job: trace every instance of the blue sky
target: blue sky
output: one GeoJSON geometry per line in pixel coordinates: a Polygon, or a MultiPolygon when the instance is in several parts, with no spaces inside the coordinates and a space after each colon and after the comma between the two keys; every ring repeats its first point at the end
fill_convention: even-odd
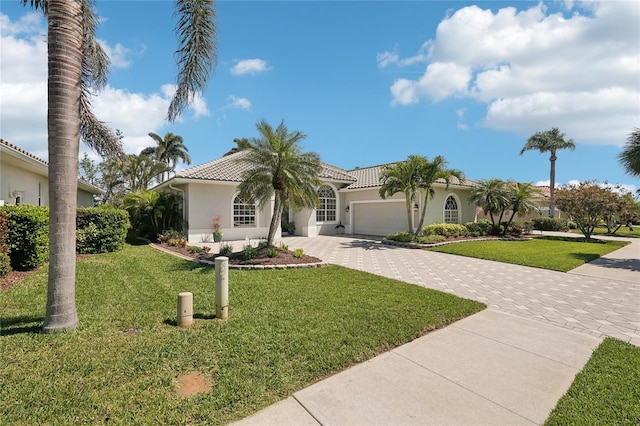
{"type": "MultiPolygon", "coordinates": [[[[593,179],[623,184],[631,190],[640,187],[638,179],[625,174],[616,158],[631,131],[640,124],[640,1],[578,2],[355,1],[351,2],[319,1],[218,1],[218,64],[204,94],[177,124],[164,122],[176,70],[173,53],[175,49],[173,1],[95,1],[101,21],[97,36],[113,60],[108,86],[92,103],[99,118],[123,132],[126,152],[137,153],[154,142],[146,134],[171,132],[183,136],[194,166],[215,159],[234,146],[233,138],[258,136],[254,124],[263,118],[275,126],[283,119],[289,128],[307,133],[303,149],[319,153],[323,161],[348,169],[404,160],[409,154],[446,157],[450,167],[463,170],[469,179],[497,178],[544,184],[549,178],[548,155],[535,152],[518,153],[531,133],[557,127],[577,144],[576,150],[558,153],[556,183],[593,179]]],[[[2,138],[46,159],[46,20],[15,0],[0,0],[0,134],[2,138]]]]}

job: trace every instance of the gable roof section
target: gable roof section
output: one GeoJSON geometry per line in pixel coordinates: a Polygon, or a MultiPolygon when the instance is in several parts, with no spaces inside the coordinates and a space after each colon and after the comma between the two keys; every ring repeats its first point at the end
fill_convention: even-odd
{"type": "MultiPolygon", "coordinates": [[[[176,173],[175,178],[216,181],[233,182],[242,182],[242,177],[243,173],[250,169],[251,165],[241,160],[247,155],[247,152],[240,151],[240,152],[225,156],[209,162],[176,173]]],[[[321,163],[322,169],[320,177],[330,180],[347,183],[355,182],[355,178],[345,170],[339,168],[325,163],[321,163]]]]}
{"type": "MultiPolygon", "coordinates": [[[[395,163],[386,164],[351,170],[348,173],[356,178],[356,182],[353,183],[345,188],[343,189],[346,190],[363,189],[376,188],[381,186],[380,179],[380,175],[386,165],[394,164],[395,163]]],[[[449,185],[454,186],[458,186],[471,187],[476,186],[475,182],[465,179],[461,181],[454,177],[449,185]]],[[[446,181],[443,179],[439,179],[435,182],[444,185],[446,181]]]]}
{"type": "MultiPolygon", "coordinates": [[[[43,175],[48,176],[48,162],[30,153],[25,150],[14,145],[5,140],[0,138],[0,151],[20,160],[39,170],[43,175]]],[[[101,194],[105,191],[78,177],[78,188],[94,194],[101,194]]]]}

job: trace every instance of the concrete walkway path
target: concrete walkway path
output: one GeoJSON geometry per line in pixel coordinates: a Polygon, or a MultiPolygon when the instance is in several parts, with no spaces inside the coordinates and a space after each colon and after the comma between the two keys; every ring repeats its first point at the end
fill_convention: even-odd
{"type": "Polygon", "coordinates": [[[599,262],[565,273],[425,251],[384,245],[378,240],[365,237],[318,237],[314,238],[290,237],[284,239],[291,249],[299,248],[328,262],[447,292],[486,303],[489,309],[457,322],[297,392],[291,397],[237,423],[241,425],[304,424],[341,425],[368,424],[542,424],[604,336],[612,336],[640,346],[640,242],[636,241],[623,249],[602,257],[599,262]]]}

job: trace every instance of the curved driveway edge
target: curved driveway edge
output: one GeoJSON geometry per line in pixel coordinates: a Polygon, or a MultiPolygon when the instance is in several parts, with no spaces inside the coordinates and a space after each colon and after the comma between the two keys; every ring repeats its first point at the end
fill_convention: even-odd
{"type": "MultiPolygon", "coordinates": [[[[596,337],[610,336],[640,346],[640,271],[608,267],[593,263],[566,273],[440,253],[399,247],[381,244],[380,239],[346,236],[318,236],[313,238],[301,237],[286,237],[282,239],[292,248],[303,248],[305,252],[322,259],[326,262],[364,271],[439,290],[486,303],[491,309],[549,323],[564,328],[589,334],[596,337]],[[582,275],[580,270],[589,272],[587,268],[596,268],[597,274],[582,275]]],[[[620,265],[622,261],[635,266],[640,263],[640,241],[633,241],[630,245],[601,258],[600,262],[620,265]],[[617,256],[627,260],[615,260],[617,256]]]]}

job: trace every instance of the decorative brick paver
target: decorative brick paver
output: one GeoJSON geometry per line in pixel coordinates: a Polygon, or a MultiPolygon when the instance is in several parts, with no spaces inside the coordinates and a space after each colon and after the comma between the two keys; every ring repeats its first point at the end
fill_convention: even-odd
{"type": "Polygon", "coordinates": [[[306,253],[320,258],[329,263],[352,268],[451,293],[461,297],[482,301],[493,309],[554,324],[558,326],[600,337],[611,336],[640,346],[640,270],[636,282],[621,281],[593,276],[565,273],[421,250],[386,245],[372,238],[318,236],[313,238],[289,237],[283,239],[291,249],[303,248],[306,253]]]}

